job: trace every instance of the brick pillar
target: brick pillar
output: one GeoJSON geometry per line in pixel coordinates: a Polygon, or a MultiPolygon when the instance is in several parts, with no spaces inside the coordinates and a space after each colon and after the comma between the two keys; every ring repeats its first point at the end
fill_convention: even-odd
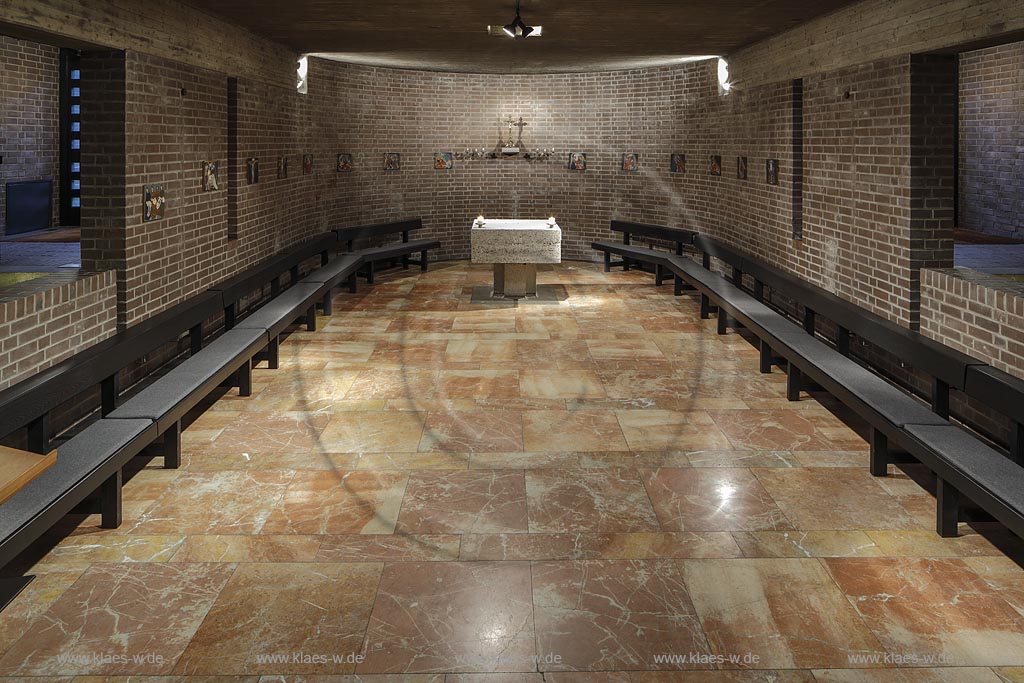
{"type": "Polygon", "coordinates": [[[126,80],[125,53],[121,51],[83,52],[81,63],[82,149],[81,161],[82,165],[81,260],[83,269],[93,271],[118,270],[118,323],[122,327],[124,320],[126,253],[126,228],[127,210],[142,210],[141,188],[137,195],[137,206],[130,206],[126,190],[126,80]]]}
{"type": "Polygon", "coordinates": [[[922,268],[949,268],[953,266],[953,232],[955,216],[956,157],[958,94],[958,69],[956,57],[951,55],[912,55],[910,67],[911,95],[911,139],[910,160],[911,172],[910,205],[910,268],[911,276],[910,319],[912,329],[918,329],[920,323],[921,273],[922,268]]]}

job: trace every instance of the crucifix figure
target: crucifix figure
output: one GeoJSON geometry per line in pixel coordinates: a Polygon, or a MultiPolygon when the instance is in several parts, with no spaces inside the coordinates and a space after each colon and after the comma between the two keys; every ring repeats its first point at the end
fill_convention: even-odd
{"type": "Polygon", "coordinates": [[[516,146],[521,146],[522,140],[522,136],[524,127],[530,125],[526,122],[525,122],[522,116],[520,116],[518,122],[514,124],[519,130],[518,138],[516,146]]]}
{"type": "Polygon", "coordinates": [[[512,139],[512,128],[515,124],[515,121],[510,114],[503,122],[508,125],[508,136],[507,140],[506,147],[514,147],[515,145],[512,139]]]}

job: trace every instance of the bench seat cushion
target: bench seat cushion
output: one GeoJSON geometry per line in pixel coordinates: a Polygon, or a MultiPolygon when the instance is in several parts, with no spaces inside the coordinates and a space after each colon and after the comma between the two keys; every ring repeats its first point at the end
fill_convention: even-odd
{"type": "Polygon", "coordinates": [[[157,437],[157,427],[150,419],[106,419],[96,421],[64,444],[57,446],[58,454],[56,464],[31,481],[11,498],[0,506],[0,567],[12,558],[89,495],[112,474],[157,437]]]}
{"type": "MultiPolygon", "coordinates": [[[[821,341],[804,334],[805,342],[792,338],[786,338],[783,342],[800,356],[796,360],[798,367],[811,367],[899,428],[910,424],[933,425],[949,425],[948,421],[935,414],[926,406],[885,380],[821,341]]],[[[786,350],[782,349],[782,354],[789,357],[786,350]]]]}
{"type": "MultiPolygon", "coordinates": [[[[939,426],[911,424],[906,429],[919,443],[938,456],[944,465],[971,481],[989,495],[1007,506],[1016,510],[1016,520],[999,519],[1005,524],[1021,533],[1021,519],[1024,515],[1024,468],[961,428],[951,425],[939,426]]],[[[958,487],[961,483],[951,478],[949,472],[943,472],[943,467],[935,466],[936,472],[958,487]]],[[[976,500],[980,505],[985,502],[976,500]]]]}
{"type": "Polygon", "coordinates": [[[234,329],[253,329],[269,331],[271,337],[278,336],[312,305],[320,294],[324,291],[324,285],[320,283],[304,283],[300,282],[266,303],[238,323],[234,329]]]}
{"type": "Polygon", "coordinates": [[[313,271],[299,282],[301,284],[328,284],[334,286],[355,272],[362,263],[362,253],[345,254],[337,257],[324,266],[313,271]]]}
{"type": "Polygon", "coordinates": [[[371,248],[365,249],[361,251],[364,262],[371,262],[371,261],[394,257],[434,248],[439,248],[441,245],[439,240],[433,239],[419,239],[406,242],[399,242],[371,248]]]}
{"type": "Polygon", "coordinates": [[[266,331],[253,329],[233,329],[223,334],[197,354],[191,357],[129,399],[109,414],[108,418],[132,419],[145,418],[157,421],[161,432],[177,421],[200,400],[268,343],[266,331]]]}

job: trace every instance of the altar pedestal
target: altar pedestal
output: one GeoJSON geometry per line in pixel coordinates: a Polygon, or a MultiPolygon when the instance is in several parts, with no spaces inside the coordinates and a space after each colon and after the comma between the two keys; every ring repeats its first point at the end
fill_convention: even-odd
{"type": "Polygon", "coordinates": [[[471,251],[472,263],[493,263],[494,282],[493,291],[494,296],[509,298],[537,296],[536,276],[538,263],[561,263],[561,230],[557,225],[551,226],[544,220],[489,220],[483,227],[474,227],[471,232],[471,251]]]}

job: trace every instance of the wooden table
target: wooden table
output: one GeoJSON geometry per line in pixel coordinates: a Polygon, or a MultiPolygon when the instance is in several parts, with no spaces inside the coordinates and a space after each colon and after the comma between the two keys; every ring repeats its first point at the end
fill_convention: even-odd
{"type": "Polygon", "coordinates": [[[0,504],[6,501],[35,478],[56,463],[57,453],[56,449],[46,455],[42,455],[7,447],[0,446],[0,504]]]}

